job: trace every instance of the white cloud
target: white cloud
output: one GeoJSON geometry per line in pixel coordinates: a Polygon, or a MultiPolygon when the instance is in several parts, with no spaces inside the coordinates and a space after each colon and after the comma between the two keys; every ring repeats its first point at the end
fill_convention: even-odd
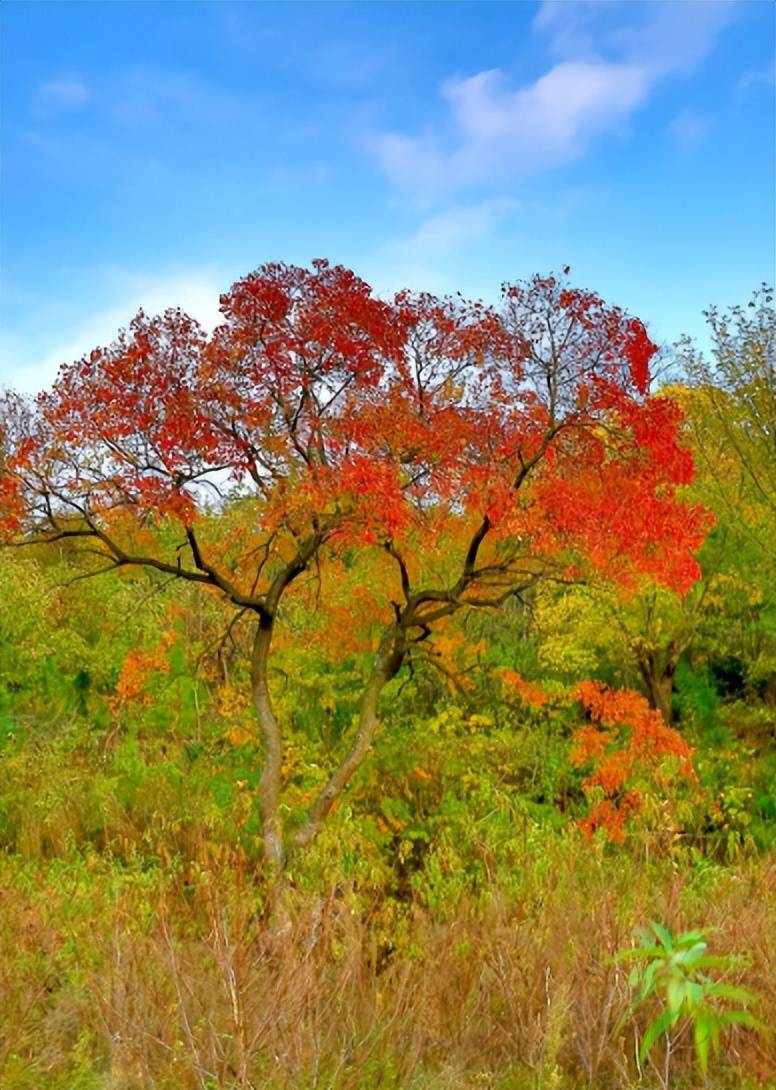
{"type": "Polygon", "coordinates": [[[412,257],[445,257],[466,245],[479,241],[488,235],[494,226],[518,207],[518,202],[507,198],[495,198],[476,205],[451,207],[425,219],[411,236],[403,240],[389,243],[387,249],[395,253],[412,257]]]}
{"type": "Polygon", "coordinates": [[[595,136],[623,122],[644,99],[648,88],[644,72],[637,66],[585,61],[568,61],[556,65],[534,83],[515,91],[509,89],[504,73],[498,69],[482,72],[470,78],[447,81],[441,93],[449,105],[453,139],[445,144],[435,132],[416,138],[384,133],[373,144],[386,173],[399,185],[445,189],[448,183],[467,184],[526,174],[563,162],[581,153],[595,136]]]}
{"type": "Polygon", "coordinates": [[[642,25],[628,27],[612,35],[612,41],[622,49],[624,57],[643,65],[654,80],[674,74],[686,74],[703,62],[715,46],[722,31],[741,14],[741,5],[728,0],[673,0],[673,2],[652,3],[647,7],[648,18],[642,25]]]}
{"type": "Polygon", "coordinates": [[[38,89],[37,96],[38,104],[47,109],[68,109],[77,108],[85,104],[89,99],[89,92],[83,81],[77,78],[50,81],[44,84],[38,89]]]}
{"type": "Polygon", "coordinates": [[[400,186],[431,194],[455,187],[517,177],[575,159],[599,136],[619,130],[648,99],[655,83],[671,74],[686,73],[708,56],[722,30],[737,16],[736,5],[725,0],[714,2],[669,2],[646,5],[592,3],[588,0],[545,0],[534,20],[534,29],[547,35],[550,51],[562,58],[533,82],[514,88],[502,69],[485,70],[467,78],[447,80],[439,91],[447,110],[442,123],[416,135],[388,131],[371,136],[371,148],[390,179],[400,186]]]}
{"type": "Polygon", "coordinates": [[[607,4],[598,0],[564,0],[560,3],[553,0],[543,0],[533,20],[533,28],[547,36],[549,47],[554,56],[580,58],[595,53],[601,36],[601,26],[623,0],[608,0],[607,4]]]}
{"type": "Polygon", "coordinates": [[[552,53],[563,58],[579,58],[593,53],[643,67],[653,79],[670,73],[690,71],[705,59],[714,47],[721,31],[741,14],[741,5],[732,0],[655,0],[649,3],[624,2],[620,0],[544,0],[533,21],[534,29],[543,34],[552,53]]]}
{"type": "Polygon", "coordinates": [[[422,220],[414,232],[404,238],[386,243],[363,262],[365,275],[380,293],[392,293],[405,287],[444,293],[460,287],[461,264],[471,269],[471,259],[492,236],[494,229],[520,207],[519,202],[508,198],[495,198],[476,204],[451,206],[422,220]]]}
{"type": "Polygon", "coordinates": [[[0,365],[0,384],[8,384],[23,392],[34,393],[50,385],[62,363],[75,361],[95,347],[107,345],[114,340],[120,328],[126,327],[140,308],[152,315],[178,305],[210,331],[221,319],[218,308],[219,294],[225,289],[226,283],[210,269],[206,269],[160,275],[145,275],[133,274],[121,269],[110,268],[100,271],[109,285],[110,301],[56,334],[46,333],[31,345],[29,340],[11,332],[4,335],[0,365]]]}

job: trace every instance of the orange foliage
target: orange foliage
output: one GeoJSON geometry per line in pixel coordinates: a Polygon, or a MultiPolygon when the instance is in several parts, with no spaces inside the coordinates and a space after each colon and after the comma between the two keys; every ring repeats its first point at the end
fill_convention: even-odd
{"type": "Polygon", "coordinates": [[[615,842],[622,842],[625,838],[626,831],[625,826],[627,819],[641,809],[642,801],[641,797],[637,791],[633,790],[625,793],[620,800],[616,803],[609,799],[597,802],[592,807],[587,817],[580,822],[580,826],[587,836],[592,836],[596,829],[601,828],[605,830],[609,840],[615,842]]]}
{"type": "Polygon", "coordinates": [[[155,648],[147,652],[135,649],[129,652],[124,661],[114,697],[110,701],[114,712],[130,704],[148,705],[151,701],[151,697],[146,691],[146,684],[152,674],[168,674],[170,670],[167,652],[175,641],[173,632],[166,632],[155,648]]]}
{"type": "Polygon", "coordinates": [[[659,768],[666,758],[673,759],[676,772],[688,779],[695,779],[692,763],[692,749],[678,731],[666,724],[659,713],[651,708],[643,696],[631,690],[614,690],[599,682],[585,681],[576,686],[575,695],[592,721],[577,730],[573,737],[572,763],[578,767],[593,766],[583,784],[586,792],[598,788],[606,797],[596,803],[581,824],[588,836],[598,828],[604,828],[610,840],[623,840],[626,818],[640,809],[643,798],[635,783],[647,779],[658,783],[659,768]]]}
{"type": "Polygon", "coordinates": [[[527,681],[516,671],[505,669],[501,671],[502,680],[517,692],[521,699],[530,706],[536,708],[542,708],[548,703],[550,698],[540,685],[527,681]]]}

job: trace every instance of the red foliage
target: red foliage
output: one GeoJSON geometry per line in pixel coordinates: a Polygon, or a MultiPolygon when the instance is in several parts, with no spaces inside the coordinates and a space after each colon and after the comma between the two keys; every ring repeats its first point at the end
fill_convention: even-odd
{"type": "Polygon", "coordinates": [[[25,470],[35,445],[29,434],[29,424],[27,408],[21,399],[10,392],[0,399],[0,540],[16,536],[24,529],[25,499],[21,474],[25,470]]]}
{"type": "MultiPolygon", "coordinates": [[[[531,558],[583,572],[592,567],[626,584],[642,573],[684,592],[698,574],[692,555],[709,527],[706,514],[679,501],[676,491],[693,473],[689,455],[678,443],[679,411],[668,399],[646,397],[649,362],[655,350],[642,324],[591,293],[573,290],[551,276],[504,287],[502,307],[402,291],[392,302],[380,301],[352,271],[317,260],[310,269],[271,263],[239,281],[220,299],[224,321],[209,337],[179,309],[151,319],[141,312],[113,344],[61,369],[55,386],[26,411],[25,447],[0,462],[0,518],[6,533],[60,533],[68,520],[85,521],[93,534],[115,524],[116,513],[134,511],[141,523],[169,516],[190,528],[204,499],[239,490],[256,500],[256,529],[266,536],[281,530],[298,541],[310,534],[341,546],[397,544],[432,552],[439,534],[488,520],[491,549],[501,541],[522,542],[531,558]]],[[[255,574],[232,565],[238,586],[252,587],[255,574]]],[[[5,399],[5,413],[17,414],[18,406],[5,399]]]]}
{"type": "Polygon", "coordinates": [[[0,537],[12,537],[18,534],[23,527],[24,504],[18,487],[14,478],[7,474],[1,474],[0,479],[0,537]]]}

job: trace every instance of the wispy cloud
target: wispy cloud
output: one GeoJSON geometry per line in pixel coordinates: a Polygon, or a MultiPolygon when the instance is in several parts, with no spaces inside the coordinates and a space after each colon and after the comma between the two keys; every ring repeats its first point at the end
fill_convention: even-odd
{"type": "Polygon", "coordinates": [[[566,0],[560,3],[546,0],[540,4],[533,21],[534,29],[545,36],[549,52],[557,58],[564,59],[598,55],[603,31],[613,12],[619,18],[622,11],[623,0],[610,0],[605,4],[598,0],[566,0]]]}
{"type": "MultiPolygon", "coordinates": [[[[198,169],[211,148],[234,149],[235,132],[245,132],[247,141],[264,139],[270,126],[269,113],[260,96],[243,90],[231,91],[222,80],[204,77],[197,72],[172,65],[116,66],[92,79],[88,93],[84,85],[75,81],[47,84],[35,94],[30,122],[19,137],[56,173],[56,183],[84,184],[114,194],[128,188],[156,197],[161,189],[189,185],[210,171],[198,169]],[[83,96],[88,95],[88,117],[73,109],[86,101],[83,96]]],[[[215,172],[223,160],[213,152],[209,164],[215,172]]]]}
{"type": "Polygon", "coordinates": [[[754,90],[773,89],[776,85],[776,61],[769,66],[757,69],[753,69],[743,73],[738,80],[737,88],[739,93],[746,94],[754,90]]]}
{"type": "Polygon", "coordinates": [[[367,277],[380,293],[391,292],[407,287],[420,288],[441,293],[453,290],[459,283],[462,264],[469,264],[472,256],[490,244],[495,230],[520,208],[519,202],[508,198],[496,198],[469,205],[453,205],[423,219],[412,233],[401,238],[387,242],[364,262],[367,277]]]}
{"type": "Polygon", "coordinates": [[[260,103],[252,100],[250,95],[234,93],[192,71],[170,67],[141,66],[122,71],[114,79],[110,87],[106,109],[110,116],[122,124],[142,126],[172,119],[199,126],[229,122],[242,117],[249,109],[258,107],[260,103]]]}
{"type": "Polygon", "coordinates": [[[479,241],[486,237],[496,225],[519,207],[518,201],[507,198],[495,198],[478,204],[465,206],[457,205],[424,219],[414,233],[406,239],[388,243],[387,250],[407,257],[422,256],[445,257],[465,246],[479,241]]]}
{"type": "Polygon", "coordinates": [[[114,340],[120,328],[125,327],[141,307],[148,314],[159,313],[170,307],[180,307],[210,331],[220,320],[218,306],[219,296],[226,282],[214,269],[204,268],[154,275],[138,275],[119,268],[95,270],[95,277],[107,283],[109,299],[86,318],[68,327],[57,326],[55,333],[48,332],[41,340],[35,341],[6,329],[0,344],[0,384],[13,378],[13,385],[19,390],[34,393],[48,386],[55,377],[61,364],[78,359],[95,347],[107,345],[114,340]]]}
{"type": "Polygon", "coordinates": [[[463,185],[528,174],[580,155],[594,137],[626,119],[646,96],[647,87],[643,72],[636,66],[582,61],[560,63],[532,84],[518,90],[509,89],[506,76],[499,68],[483,72],[469,78],[447,81],[441,92],[449,107],[449,125],[454,136],[446,140],[435,131],[416,137],[388,133],[375,137],[374,148],[386,172],[399,185],[445,189],[448,184],[463,185]]]}
{"type": "Polygon", "coordinates": [[[85,83],[80,78],[68,78],[55,80],[42,84],[38,89],[36,96],[36,103],[38,107],[47,111],[76,109],[86,104],[89,100],[89,92],[85,83]]]}
{"type": "Polygon", "coordinates": [[[642,9],[643,20],[611,33],[612,46],[621,48],[625,59],[643,66],[653,81],[673,74],[684,75],[698,67],[714,49],[722,32],[742,14],[743,5],[730,0],[674,0],[670,2],[651,3],[642,9]]]}
{"type": "Polygon", "coordinates": [[[646,3],[629,0],[543,0],[533,21],[534,29],[542,35],[553,56],[562,59],[596,56],[640,66],[652,79],[671,73],[690,71],[705,59],[714,47],[720,33],[740,15],[741,5],[732,0],[665,0],[646,3]]]}
{"type": "Polygon", "coordinates": [[[585,0],[545,0],[534,21],[535,29],[546,36],[550,52],[560,59],[535,81],[515,88],[502,68],[486,70],[469,77],[450,79],[439,90],[445,113],[442,122],[417,135],[384,131],[370,136],[371,148],[389,178],[399,186],[434,193],[453,188],[523,176],[578,158],[602,134],[618,130],[644,105],[655,85],[668,75],[688,72],[706,57],[723,29],[736,15],[735,5],[724,0],[714,3],[592,4],[585,0]]]}

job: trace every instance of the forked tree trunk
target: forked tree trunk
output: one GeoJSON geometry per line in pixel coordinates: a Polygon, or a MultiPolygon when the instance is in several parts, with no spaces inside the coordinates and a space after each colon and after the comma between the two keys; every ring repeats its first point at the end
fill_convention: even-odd
{"type": "MultiPolygon", "coordinates": [[[[274,888],[281,889],[286,856],[279,811],[283,752],[281,730],[274,713],[268,683],[268,657],[273,631],[273,618],[263,617],[259,620],[254,640],[251,668],[252,691],[255,708],[264,744],[264,761],[259,787],[259,796],[265,857],[275,875],[274,888]]],[[[294,838],[294,847],[305,848],[315,839],[334,804],[363,762],[370,750],[379,722],[378,708],[380,696],[386,684],[396,675],[404,659],[403,633],[393,625],[384,635],[362,697],[357,732],[350,751],[333,773],[313,803],[306,821],[294,838]]]]}

